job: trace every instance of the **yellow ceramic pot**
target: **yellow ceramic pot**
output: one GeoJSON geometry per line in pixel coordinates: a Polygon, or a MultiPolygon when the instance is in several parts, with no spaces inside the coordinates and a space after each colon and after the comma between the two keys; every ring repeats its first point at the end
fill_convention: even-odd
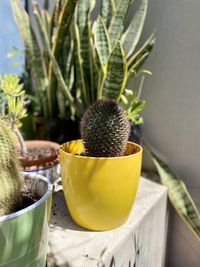
{"type": "Polygon", "coordinates": [[[129,141],[126,152],[126,156],[107,158],[101,158],[89,157],[77,155],[83,152],[84,148],[82,140],[77,140],[66,143],[61,146],[60,153],[61,174],[65,198],[71,215],[74,221],[81,226],[91,230],[107,230],[115,228],[123,224],[129,216],[136,194],[141,170],[142,152],[142,148],[136,144],[129,141]]]}

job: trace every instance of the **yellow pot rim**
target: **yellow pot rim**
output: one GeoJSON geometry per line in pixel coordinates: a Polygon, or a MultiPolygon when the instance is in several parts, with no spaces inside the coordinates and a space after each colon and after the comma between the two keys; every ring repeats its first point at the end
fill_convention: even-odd
{"type": "Polygon", "coordinates": [[[100,160],[110,159],[115,160],[123,159],[127,158],[136,157],[137,155],[142,153],[143,149],[141,146],[136,143],[129,141],[128,140],[128,144],[131,144],[138,147],[139,149],[140,150],[132,154],[123,156],[115,157],[91,157],[78,155],[67,152],[63,149],[63,146],[68,143],[73,142],[83,142],[83,140],[81,139],[76,139],[78,140],[73,140],[65,143],[60,146],[60,151],[61,151],[65,154],[71,157],[80,158],[95,160],[97,159],[100,160]]]}

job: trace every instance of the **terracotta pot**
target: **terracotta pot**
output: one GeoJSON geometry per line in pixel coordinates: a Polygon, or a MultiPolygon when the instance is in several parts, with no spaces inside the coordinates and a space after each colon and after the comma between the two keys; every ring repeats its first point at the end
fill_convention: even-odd
{"type": "Polygon", "coordinates": [[[21,157],[19,158],[24,171],[27,172],[37,173],[43,175],[53,182],[54,181],[59,177],[59,169],[60,171],[58,155],[59,147],[60,147],[58,143],[48,141],[30,140],[32,141],[27,141],[25,142],[27,147],[28,152],[33,151],[36,149],[37,153],[37,155],[29,155],[25,157],[21,157]],[[45,151],[50,151],[46,155],[45,151]],[[38,153],[39,150],[42,153],[38,153]]]}

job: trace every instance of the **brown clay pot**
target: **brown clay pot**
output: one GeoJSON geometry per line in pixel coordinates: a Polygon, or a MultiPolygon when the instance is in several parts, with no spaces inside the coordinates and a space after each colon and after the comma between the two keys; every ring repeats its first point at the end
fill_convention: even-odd
{"type": "Polygon", "coordinates": [[[33,170],[37,170],[41,168],[55,166],[53,165],[58,164],[59,160],[58,158],[59,144],[58,144],[54,142],[46,141],[40,140],[42,141],[36,140],[30,140],[32,141],[27,141],[25,142],[27,147],[28,153],[28,155],[24,157],[19,157],[22,166],[25,171],[33,170]]]}

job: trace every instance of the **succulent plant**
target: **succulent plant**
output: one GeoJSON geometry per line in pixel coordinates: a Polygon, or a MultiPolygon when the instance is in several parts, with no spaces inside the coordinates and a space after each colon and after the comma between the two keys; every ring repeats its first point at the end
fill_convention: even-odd
{"type": "Polygon", "coordinates": [[[0,93],[2,97],[3,101],[3,102],[0,106],[0,120],[1,120],[7,123],[15,134],[18,139],[21,149],[21,154],[23,157],[27,153],[27,149],[22,135],[17,126],[18,123],[19,125],[20,120],[26,117],[27,115],[27,110],[26,106],[29,102],[26,98],[25,92],[18,76],[10,74],[6,74],[3,76],[0,75],[0,93]]]}
{"type": "Polygon", "coordinates": [[[130,127],[129,122],[127,118],[121,105],[115,101],[106,99],[107,100],[99,100],[97,101],[87,109],[82,118],[80,130],[82,139],[83,139],[85,148],[85,152],[87,156],[100,157],[113,157],[122,156],[125,152],[130,132],[130,127]]]}
{"type": "Polygon", "coordinates": [[[12,137],[12,130],[2,121],[0,121],[0,173],[1,171],[0,178],[0,216],[8,214],[12,212],[20,205],[21,201],[21,178],[18,169],[18,165],[16,152],[12,137]]]}

